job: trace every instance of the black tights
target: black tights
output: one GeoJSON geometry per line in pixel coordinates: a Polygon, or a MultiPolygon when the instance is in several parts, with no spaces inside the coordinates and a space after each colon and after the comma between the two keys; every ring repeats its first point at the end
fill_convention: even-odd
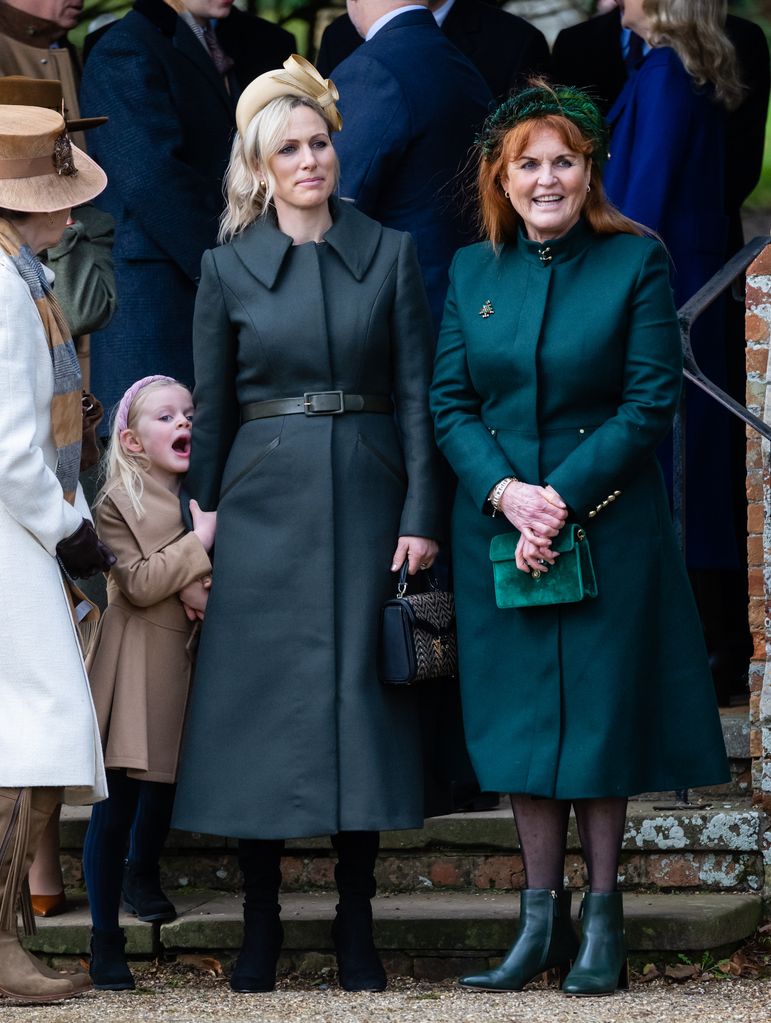
{"type": "MultiPolygon", "coordinates": [[[[519,836],[528,888],[558,890],[563,886],[566,843],[571,801],[541,798],[512,793],[510,797],[519,836]]],[[[616,890],[619,859],[624,832],[627,801],[625,797],[608,797],[572,801],[588,871],[591,892],[611,892],[616,890]]]]}

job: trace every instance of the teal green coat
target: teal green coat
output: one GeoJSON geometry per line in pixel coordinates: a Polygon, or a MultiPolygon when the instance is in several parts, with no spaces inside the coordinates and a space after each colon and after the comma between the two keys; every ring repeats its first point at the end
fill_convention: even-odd
{"type": "Polygon", "coordinates": [[[717,783],[727,779],[725,751],[701,629],[684,566],[676,547],[662,474],[653,452],[671,424],[681,385],[681,352],[665,252],[657,241],[630,235],[595,236],[582,221],[540,255],[541,245],[523,238],[497,255],[487,242],[460,250],[455,258],[436,358],[432,400],[438,443],[460,480],[453,512],[453,544],[461,681],[467,742],[482,788],[568,799],[598,797],[717,783]],[[491,537],[512,528],[503,516],[492,517],[486,497],[496,482],[509,474],[531,484],[551,484],[569,505],[570,519],[586,526],[597,574],[599,597],[578,604],[520,609],[497,610],[488,553],[491,537]],[[485,302],[494,312],[482,317],[485,302]]]}

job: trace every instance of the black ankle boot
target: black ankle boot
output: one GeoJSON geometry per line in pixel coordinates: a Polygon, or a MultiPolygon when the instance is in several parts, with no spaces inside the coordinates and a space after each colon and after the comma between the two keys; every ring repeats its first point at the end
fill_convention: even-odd
{"type": "Polygon", "coordinates": [[[277,966],[283,940],[283,929],[277,912],[272,916],[257,912],[251,913],[245,906],[244,919],[244,935],[238,958],[230,979],[230,987],[234,992],[243,993],[269,992],[275,989],[277,966]]]}
{"type": "Polygon", "coordinates": [[[572,925],[570,909],[571,892],[540,889],[527,889],[521,892],[519,929],[514,943],[502,963],[494,969],[461,978],[459,983],[462,987],[490,991],[520,991],[527,983],[546,970],[559,968],[562,981],[578,951],[578,940],[572,925]]]}
{"type": "Polygon", "coordinates": [[[374,870],[379,844],[379,834],[375,832],[341,832],[332,837],[332,843],[338,854],[338,862],[335,868],[335,877],[340,898],[332,928],[332,935],[336,953],[340,986],[346,991],[383,991],[387,985],[387,976],[374,943],[371,900],[376,890],[374,870]]]}
{"type": "Polygon", "coordinates": [[[565,995],[582,996],[610,995],[619,989],[628,989],[628,975],[624,931],[622,896],[619,891],[605,893],[586,893],[581,907],[582,933],[580,949],[574,965],[563,985],[565,995]]]}
{"type": "Polygon", "coordinates": [[[124,868],[122,891],[124,906],[127,912],[137,916],[139,920],[147,922],[168,921],[176,918],[176,909],[161,889],[159,868],[144,870],[132,865],[127,861],[124,868]]]}
{"type": "Polygon", "coordinates": [[[280,920],[280,907],[278,897],[281,881],[280,862],[284,844],[281,840],[239,840],[239,861],[244,881],[244,931],[241,949],[230,980],[231,990],[241,993],[271,992],[275,987],[277,967],[283,939],[283,930],[280,920]]]}
{"type": "Polygon", "coordinates": [[[375,946],[373,937],[371,904],[367,901],[358,903],[352,902],[342,902],[338,904],[336,917],[332,925],[332,936],[335,948],[340,986],[347,991],[384,991],[387,985],[387,977],[379,955],[375,946]]]}
{"type": "Polygon", "coordinates": [[[109,931],[93,929],[91,935],[91,951],[89,973],[95,989],[102,990],[132,990],[135,986],[127,961],[125,953],[126,938],[123,929],[109,930],[109,931]]]}

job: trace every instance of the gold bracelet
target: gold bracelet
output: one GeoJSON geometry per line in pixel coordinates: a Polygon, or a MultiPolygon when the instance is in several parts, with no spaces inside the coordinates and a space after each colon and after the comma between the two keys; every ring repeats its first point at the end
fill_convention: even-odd
{"type": "Polygon", "coordinates": [[[499,508],[500,502],[506,489],[510,483],[519,482],[516,477],[510,476],[503,479],[496,484],[489,494],[488,499],[493,509],[492,515],[494,518],[499,508]]]}

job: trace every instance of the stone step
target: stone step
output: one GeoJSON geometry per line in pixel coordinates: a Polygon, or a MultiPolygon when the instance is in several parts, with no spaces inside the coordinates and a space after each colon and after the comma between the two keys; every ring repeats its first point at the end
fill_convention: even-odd
{"type": "MultiPolygon", "coordinates": [[[[500,957],[511,942],[516,929],[519,899],[513,894],[421,893],[378,897],[373,901],[376,939],[391,972],[434,979],[464,970],[473,959],[475,966],[500,957]]],[[[630,954],[653,958],[679,952],[698,953],[727,949],[753,934],[761,920],[762,907],[760,895],[692,894],[633,894],[625,896],[626,935],[630,954]]],[[[145,924],[124,916],[128,953],[139,956],[204,952],[229,955],[240,946],[242,929],[241,898],[220,892],[185,892],[171,894],[180,915],[175,921],[160,925],[145,924]]],[[[315,969],[334,965],[330,930],[336,899],[331,894],[282,894],[282,920],[284,928],[284,968],[315,969]]],[[[38,934],[26,940],[30,948],[47,955],[85,955],[88,949],[90,921],[85,900],[78,898],[68,913],[38,922],[38,934]]],[[[573,912],[577,915],[579,900],[574,898],[573,912]]]]}
{"type": "MultiPolygon", "coordinates": [[[[761,814],[747,800],[713,800],[704,806],[684,809],[653,800],[630,802],[620,873],[623,888],[630,890],[756,891],[762,889],[761,814]]],[[[440,890],[468,891],[511,890],[521,888],[524,880],[522,862],[511,811],[503,807],[489,812],[457,814],[428,820],[423,829],[383,833],[377,871],[379,890],[393,893],[440,890]]],[[[236,858],[236,840],[174,831],[170,836],[162,863],[163,884],[172,889],[189,888],[237,892],[241,883],[236,858]]],[[[282,865],[285,891],[323,891],[334,889],[333,858],[328,838],[290,840],[282,865]]],[[[62,821],[63,864],[68,888],[82,887],[81,849],[88,815],[87,808],[65,808],[62,821]]],[[[567,883],[578,889],[587,883],[575,821],[571,817],[566,864],[567,883]]]]}

